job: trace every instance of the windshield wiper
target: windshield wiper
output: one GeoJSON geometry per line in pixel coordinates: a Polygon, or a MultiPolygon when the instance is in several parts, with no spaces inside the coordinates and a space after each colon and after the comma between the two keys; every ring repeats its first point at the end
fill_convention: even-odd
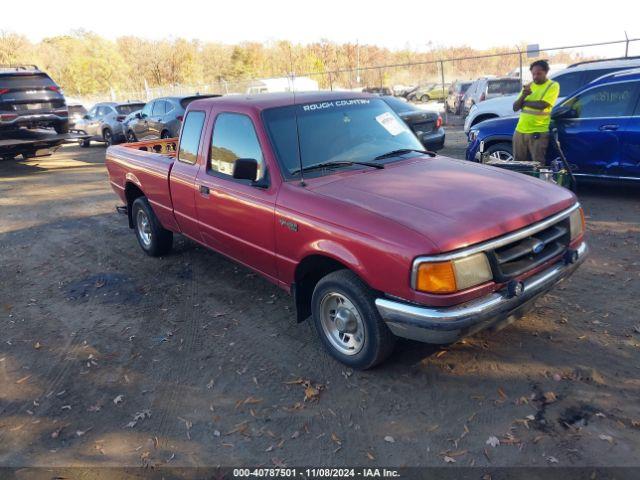
{"type": "MultiPolygon", "coordinates": [[[[332,162],[324,162],[312,165],[306,166],[301,170],[305,171],[326,168],[337,166],[362,165],[372,167],[377,169],[381,169],[385,168],[384,165],[379,164],[370,162],[356,161],[334,161],[332,162]]],[[[295,174],[300,173],[301,169],[299,168],[290,172],[291,174],[295,174]]]]}
{"type": "Polygon", "coordinates": [[[430,151],[426,150],[412,149],[397,149],[377,156],[373,160],[380,160],[408,153],[415,152],[430,155],[428,156],[435,157],[437,153],[430,151]]]}

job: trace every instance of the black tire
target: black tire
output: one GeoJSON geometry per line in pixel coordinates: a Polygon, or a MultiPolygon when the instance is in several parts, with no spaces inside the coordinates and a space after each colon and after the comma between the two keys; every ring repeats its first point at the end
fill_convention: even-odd
{"type": "Polygon", "coordinates": [[[127,133],[126,137],[126,141],[129,143],[133,143],[138,141],[133,130],[129,130],[127,133]]]}
{"type": "Polygon", "coordinates": [[[61,123],[54,126],[56,133],[61,134],[65,134],[69,132],[69,126],[68,122],[63,122],[65,123],[61,123]]]}
{"type": "MultiPolygon", "coordinates": [[[[316,332],[324,346],[330,355],[342,363],[355,369],[363,370],[373,367],[386,359],[392,352],[396,342],[396,338],[388,328],[382,319],[375,305],[375,296],[370,288],[352,272],[348,270],[340,270],[331,273],[322,278],[317,284],[312,295],[312,317],[316,332]],[[329,299],[336,296],[346,298],[356,310],[359,317],[358,328],[361,329],[362,345],[356,353],[348,354],[342,352],[332,344],[331,334],[327,332],[323,326],[323,311],[329,299]]],[[[333,321],[329,318],[327,322],[331,322],[336,326],[337,311],[333,309],[334,315],[333,321]]]]}
{"type": "Polygon", "coordinates": [[[500,159],[509,160],[508,155],[513,161],[513,148],[511,143],[504,142],[500,142],[492,145],[487,148],[484,153],[485,155],[490,156],[496,154],[500,154],[500,155],[500,159]],[[503,155],[500,153],[505,153],[503,155]]]}
{"type": "Polygon", "coordinates": [[[113,133],[109,128],[107,128],[103,130],[103,140],[106,146],[108,147],[113,145],[114,144],[113,133]]]}
{"type": "Polygon", "coordinates": [[[85,139],[80,141],[79,142],[80,147],[85,148],[91,147],[90,146],[90,141],[89,139],[85,139]]]}
{"type": "Polygon", "coordinates": [[[33,151],[26,151],[21,153],[24,160],[27,160],[35,157],[35,152],[33,151]]]}
{"type": "Polygon", "coordinates": [[[170,134],[169,131],[165,130],[164,129],[161,133],[160,138],[162,139],[166,139],[170,138],[170,134]]]}
{"type": "Polygon", "coordinates": [[[430,96],[426,94],[420,97],[420,101],[425,103],[429,101],[430,100],[430,96]]]}
{"type": "Polygon", "coordinates": [[[173,240],[173,233],[163,228],[152,209],[146,197],[138,197],[133,203],[131,207],[131,212],[134,228],[138,242],[145,253],[152,257],[156,257],[164,255],[171,251],[173,240]],[[147,220],[148,232],[145,228],[140,216],[145,216],[147,220]],[[148,237],[148,241],[144,240],[148,237]]]}

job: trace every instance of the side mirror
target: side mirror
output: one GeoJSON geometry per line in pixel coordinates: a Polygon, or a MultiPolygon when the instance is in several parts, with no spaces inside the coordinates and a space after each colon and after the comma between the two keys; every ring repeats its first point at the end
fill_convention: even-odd
{"type": "Polygon", "coordinates": [[[551,117],[554,119],[567,119],[577,117],[576,112],[571,106],[564,104],[566,105],[561,105],[556,108],[552,111],[551,117]]]}
{"type": "Polygon", "coordinates": [[[136,112],[134,116],[136,117],[134,118],[141,119],[142,117],[142,113],[140,112],[136,112]]]}
{"type": "Polygon", "coordinates": [[[258,170],[258,163],[256,159],[246,159],[240,158],[235,161],[233,171],[233,178],[236,179],[256,181],[258,170]]]}

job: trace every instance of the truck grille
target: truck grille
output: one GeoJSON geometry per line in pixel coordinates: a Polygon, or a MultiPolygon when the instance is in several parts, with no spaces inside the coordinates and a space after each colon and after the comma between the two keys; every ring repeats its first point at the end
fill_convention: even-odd
{"type": "Polygon", "coordinates": [[[570,232],[569,219],[566,218],[539,232],[514,242],[486,252],[496,282],[506,282],[538,266],[559,255],[563,254],[568,247],[570,239],[570,232]]]}

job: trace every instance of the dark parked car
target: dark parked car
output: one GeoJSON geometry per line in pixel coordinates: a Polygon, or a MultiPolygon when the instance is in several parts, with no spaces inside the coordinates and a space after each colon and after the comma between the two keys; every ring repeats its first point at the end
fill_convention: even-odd
{"type": "Polygon", "coordinates": [[[468,89],[472,83],[471,81],[465,82],[461,82],[455,81],[451,86],[449,90],[447,98],[445,100],[445,110],[450,113],[455,113],[456,115],[460,115],[462,111],[463,102],[463,98],[468,89]]]}
{"type": "MultiPolygon", "coordinates": [[[[552,110],[552,127],[557,128],[561,147],[576,176],[620,180],[640,180],[640,68],[609,74],[595,80],[571,95],[552,110]]],[[[490,158],[509,161],[513,159],[511,139],[518,121],[518,117],[504,117],[483,121],[470,130],[466,159],[478,161],[482,153],[490,158]]],[[[547,161],[557,158],[558,154],[553,141],[547,153],[547,161]]]]}
{"type": "Polygon", "coordinates": [[[383,96],[382,98],[394,111],[412,130],[426,149],[434,151],[440,150],[444,147],[445,137],[445,131],[442,127],[442,117],[436,112],[421,109],[411,103],[404,101],[392,96],[383,96]]]}
{"type": "Polygon", "coordinates": [[[20,127],[36,128],[43,127],[53,127],[57,133],[68,133],[68,109],[61,88],[44,72],[40,71],[36,65],[28,66],[0,66],[0,131],[14,130],[20,127]]]}
{"type": "Polygon", "coordinates": [[[160,138],[171,138],[178,137],[186,108],[193,100],[204,98],[221,96],[219,95],[195,95],[197,96],[174,97],[164,97],[155,99],[147,103],[138,114],[135,114],[133,119],[127,123],[127,141],[131,142],[155,139],[160,138]]]}

